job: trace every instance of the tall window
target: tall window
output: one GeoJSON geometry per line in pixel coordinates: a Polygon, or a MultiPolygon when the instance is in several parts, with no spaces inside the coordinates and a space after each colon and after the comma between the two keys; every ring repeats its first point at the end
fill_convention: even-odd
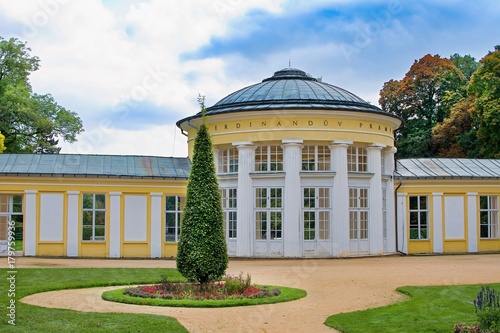
{"type": "Polygon", "coordinates": [[[429,239],[429,217],[428,196],[410,196],[409,199],[410,207],[409,211],[410,215],[410,239],[418,240],[421,239],[429,239]]]}
{"type": "Polygon", "coordinates": [[[221,188],[222,207],[223,209],[225,234],[228,239],[237,239],[237,188],[221,188]]]}
{"type": "Polygon", "coordinates": [[[303,188],[303,213],[304,235],[304,240],[313,240],[317,239],[322,240],[326,240],[330,239],[330,188],[318,187],[310,187],[306,188],[303,188]]]}
{"type": "Polygon", "coordinates": [[[282,238],[282,196],[283,188],[255,188],[255,206],[256,240],[277,240],[282,238]]]}
{"type": "Polygon", "coordinates": [[[8,241],[9,237],[9,231],[13,231],[14,233],[15,246],[16,250],[21,250],[23,237],[23,195],[16,195],[0,194],[0,241],[8,241]]]}
{"type": "Polygon", "coordinates": [[[498,196],[480,196],[480,237],[484,239],[494,239],[498,238],[498,196]]]}
{"type": "Polygon", "coordinates": [[[347,153],[348,167],[348,172],[367,172],[367,152],[365,147],[349,146],[347,153]]]}
{"type": "Polygon", "coordinates": [[[331,169],[330,164],[331,159],[330,158],[331,155],[329,146],[321,145],[316,146],[314,145],[309,145],[302,148],[302,170],[307,171],[328,171],[331,169]]]}
{"type": "Polygon", "coordinates": [[[219,149],[218,160],[218,170],[217,168],[218,173],[238,173],[238,152],[237,148],[223,148],[219,149]]]}
{"type": "Polygon", "coordinates": [[[184,207],[185,203],[185,197],[177,196],[166,196],[165,217],[165,242],[178,242],[180,238],[182,215],[182,211],[184,207]]]}
{"type": "Polygon", "coordinates": [[[105,194],[83,194],[82,224],[82,241],[105,241],[105,225],[106,205],[105,194]]]}
{"type": "Polygon", "coordinates": [[[283,171],[283,151],[281,145],[272,145],[268,146],[257,146],[255,153],[255,171],[272,172],[283,171]]]}
{"type": "Polygon", "coordinates": [[[368,239],[368,189],[364,188],[353,188],[349,188],[349,199],[350,233],[350,239],[368,239]]]}

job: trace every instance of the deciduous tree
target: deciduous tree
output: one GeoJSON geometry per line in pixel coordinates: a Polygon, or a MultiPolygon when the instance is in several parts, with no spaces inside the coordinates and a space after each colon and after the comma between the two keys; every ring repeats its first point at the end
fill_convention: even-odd
{"type": "Polygon", "coordinates": [[[53,97],[49,94],[40,95],[33,93],[28,76],[39,68],[39,59],[29,54],[31,50],[23,43],[14,38],[7,40],[0,37],[0,131],[5,137],[6,152],[13,153],[57,153],[61,150],[57,145],[61,138],[68,142],[76,142],[76,135],[83,131],[82,121],[77,114],[57,104],[53,97]]]}
{"type": "MultiPolygon", "coordinates": [[[[216,174],[211,139],[203,117],[203,122],[198,129],[194,145],[192,165],[188,181],[186,203],[181,228],[181,233],[177,256],[177,268],[182,275],[190,281],[196,281],[203,284],[220,279],[224,274],[228,264],[227,247],[224,234],[222,205],[219,187],[216,174]]],[[[205,113],[204,98],[199,98],[203,116],[205,113]]]]}
{"type": "Polygon", "coordinates": [[[428,54],[414,63],[401,81],[393,80],[385,82],[380,94],[379,103],[383,109],[399,116],[403,119],[403,127],[396,135],[396,144],[398,148],[398,157],[425,157],[432,156],[431,145],[431,138],[432,128],[437,124],[442,122],[449,114],[454,101],[458,100],[466,94],[465,88],[466,80],[464,76],[456,66],[448,59],[436,55],[432,56],[428,54]]]}
{"type": "Polygon", "coordinates": [[[496,45],[495,51],[490,53],[480,60],[480,64],[478,70],[472,77],[468,90],[469,94],[475,97],[475,105],[480,122],[478,131],[478,135],[481,141],[481,148],[480,153],[483,158],[500,158],[500,47],[496,45]]]}

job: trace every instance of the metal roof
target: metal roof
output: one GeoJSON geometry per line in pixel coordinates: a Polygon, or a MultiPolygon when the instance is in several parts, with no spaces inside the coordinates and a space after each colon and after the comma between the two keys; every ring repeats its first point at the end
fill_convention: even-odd
{"type": "Polygon", "coordinates": [[[116,177],[165,178],[188,179],[191,164],[188,158],[139,156],[109,155],[53,154],[0,154],[0,175],[22,175],[77,176],[116,177]]]}
{"type": "Polygon", "coordinates": [[[417,158],[415,159],[405,159],[397,160],[397,164],[395,172],[396,176],[400,176],[406,178],[413,178],[417,179],[422,178],[432,179],[451,178],[463,178],[500,179],[500,160],[496,159],[476,159],[454,158],[417,158]]]}
{"type": "MultiPolygon", "coordinates": [[[[206,109],[206,115],[212,115],[231,112],[252,111],[284,109],[317,110],[339,110],[376,113],[393,117],[399,119],[396,115],[387,112],[365,101],[351,92],[336,86],[322,82],[301,70],[293,68],[286,68],[275,72],[273,76],[265,79],[261,82],[241,89],[225,97],[212,106],[206,109]]],[[[195,115],[178,121],[177,126],[188,120],[201,117],[201,112],[195,115]]]]}

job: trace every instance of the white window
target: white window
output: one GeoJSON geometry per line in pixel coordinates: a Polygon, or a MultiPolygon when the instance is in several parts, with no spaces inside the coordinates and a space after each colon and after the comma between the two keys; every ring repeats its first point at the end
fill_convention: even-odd
{"type": "Polygon", "coordinates": [[[349,190],[349,205],[350,227],[350,239],[368,239],[368,188],[358,188],[350,187],[349,190]]]}
{"type": "Polygon", "coordinates": [[[21,195],[0,194],[0,241],[7,241],[9,238],[9,231],[12,231],[14,237],[16,250],[22,250],[23,232],[23,196],[21,195]]]}
{"type": "Polygon", "coordinates": [[[320,187],[308,187],[303,189],[303,205],[302,203],[303,213],[304,240],[326,240],[330,239],[330,213],[331,209],[330,202],[330,188],[320,187]]]}
{"type": "Polygon", "coordinates": [[[272,172],[283,171],[283,151],[281,145],[271,145],[269,146],[257,146],[255,153],[255,171],[268,172],[272,172]]]}
{"type": "Polygon", "coordinates": [[[105,241],[106,200],[105,194],[83,194],[82,224],[82,241],[105,241]]]}
{"type": "Polygon", "coordinates": [[[327,171],[331,170],[331,158],[330,147],[323,145],[307,145],[302,148],[302,171],[327,171]]]}
{"type": "Polygon", "coordinates": [[[185,206],[185,197],[177,196],[166,196],[165,217],[165,242],[178,242],[180,238],[181,226],[184,204],[185,206]]]}
{"type": "Polygon", "coordinates": [[[283,188],[255,188],[255,212],[256,234],[255,236],[256,240],[278,240],[282,238],[282,216],[283,188]]]}
{"type": "Polygon", "coordinates": [[[237,148],[232,148],[223,148],[219,149],[218,159],[218,163],[217,173],[238,173],[238,152],[237,148]]]}
{"type": "Polygon", "coordinates": [[[494,239],[498,238],[498,196],[480,196],[480,238],[485,239],[494,239]]]}
{"type": "Polygon", "coordinates": [[[410,235],[410,239],[415,240],[422,240],[429,239],[429,217],[428,196],[410,196],[409,199],[410,226],[409,227],[410,235]]]}
{"type": "Polygon", "coordinates": [[[237,239],[237,188],[222,188],[221,191],[222,204],[224,219],[224,226],[226,238],[231,239],[237,239]]]}
{"type": "Polygon", "coordinates": [[[347,153],[348,167],[348,172],[367,172],[367,151],[365,147],[349,146],[347,153]]]}

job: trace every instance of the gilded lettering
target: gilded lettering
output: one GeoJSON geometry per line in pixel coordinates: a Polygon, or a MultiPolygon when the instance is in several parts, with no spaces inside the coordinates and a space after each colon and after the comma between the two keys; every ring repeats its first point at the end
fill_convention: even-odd
{"type": "Polygon", "coordinates": [[[324,120],[324,126],[328,126],[328,120],[324,120]]]}
{"type": "Polygon", "coordinates": [[[363,125],[362,123],[359,123],[359,124],[360,129],[363,125]]]}
{"type": "Polygon", "coordinates": [[[262,128],[263,127],[267,126],[267,122],[265,121],[264,120],[261,124],[262,128]]]}
{"type": "Polygon", "coordinates": [[[215,124],[214,129],[217,130],[217,125],[216,126],[215,124]]]}
{"type": "Polygon", "coordinates": [[[338,122],[338,126],[341,127],[342,126],[342,122],[338,122]]]}
{"type": "Polygon", "coordinates": [[[276,125],[277,126],[281,126],[281,122],[279,120],[276,125]]]}
{"type": "Polygon", "coordinates": [[[294,120],[295,121],[292,121],[293,126],[298,126],[298,121],[294,120]]]}
{"type": "Polygon", "coordinates": [[[373,127],[372,123],[371,125],[370,123],[370,129],[374,128],[373,127]]]}
{"type": "Polygon", "coordinates": [[[309,120],[308,123],[309,126],[312,126],[313,125],[313,121],[309,120]]]}
{"type": "Polygon", "coordinates": [[[381,126],[379,124],[378,129],[379,130],[381,130],[381,126]]]}
{"type": "Polygon", "coordinates": [[[241,124],[240,123],[236,123],[236,128],[240,128],[241,126],[241,124]]]}
{"type": "Polygon", "coordinates": [[[226,123],[224,126],[224,129],[228,129],[228,127],[226,123]]]}
{"type": "Polygon", "coordinates": [[[252,127],[252,123],[250,121],[249,123],[249,127],[251,128],[252,127]]]}

